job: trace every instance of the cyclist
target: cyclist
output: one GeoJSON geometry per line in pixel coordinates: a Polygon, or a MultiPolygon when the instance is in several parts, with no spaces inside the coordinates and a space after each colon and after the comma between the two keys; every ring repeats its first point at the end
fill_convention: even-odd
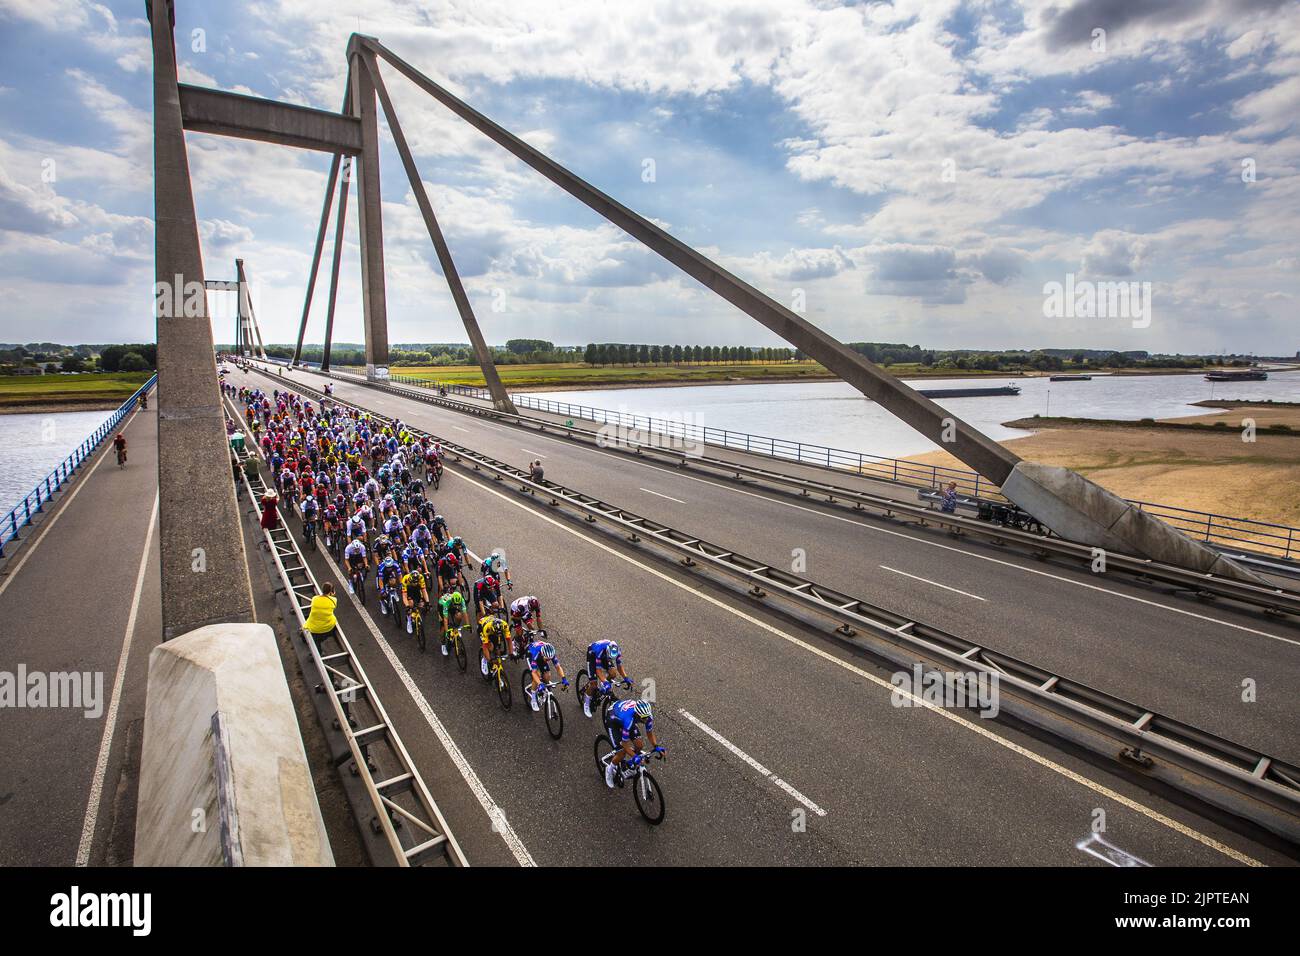
{"type": "Polygon", "coordinates": [[[424,572],[428,570],[424,554],[420,548],[413,544],[407,544],[401,551],[400,558],[403,565],[407,570],[419,569],[424,572]]]}
{"type": "Polygon", "coordinates": [[[621,679],[624,687],[630,689],[633,683],[624,670],[621,651],[617,643],[612,640],[599,640],[588,646],[587,653],[587,671],[589,679],[584,689],[583,710],[586,717],[592,717],[591,705],[597,686],[601,692],[607,692],[611,685],[610,676],[617,676],[621,679]]]}
{"type": "Polygon", "coordinates": [[[299,504],[299,508],[303,523],[303,533],[304,537],[314,534],[316,522],[319,514],[319,505],[317,499],[308,492],[304,496],[299,504]]]}
{"type": "Polygon", "coordinates": [[[431,551],[434,546],[434,542],[432,534],[427,524],[423,520],[419,520],[411,533],[411,542],[425,552],[431,551]]]}
{"type": "Polygon", "coordinates": [[[504,621],[494,615],[482,619],[479,624],[480,628],[480,636],[483,652],[481,658],[481,671],[484,677],[488,676],[488,661],[501,649],[508,635],[508,629],[504,621]]]}
{"type": "Polygon", "coordinates": [[[481,616],[488,613],[498,613],[504,610],[501,600],[499,589],[499,584],[496,578],[490,575],[485,575],[474,583],[472,592],[476,615],[481,616]]]}
{"type": "Polygon", "coordinates": [[[459,590],[454,589],[442,594],[439,600],[439,611],[444,643],[452,627],[458,627],[466,623],[466,604],[463,596],[459,590]]]}
{"type": "Polygon", "coordinates": [[[542,626],[539,600],[534,596],[524,596],[510,603],[510,616],[512,631],[518,644],[522,649],[525,627],[529,630],[540,630],[542,626]]]}
{"type": "Polygon", "coordinates": [[[353,537],[350,542],[344,549],[344,559],[349,572],[349,588],[352,592],[351,577],[359,572],[363,575],[369,565],[369,556],[367,547],[359,537],[353,537]]]}
{"type": "Polygon", "coordinates": [[[419,600],[421,609],[427,607],[429,602],[428,594],[424,575],[418,568],[414,568],[401,577],[401,582],[403,597],[403,602],[407,610],[406,617],[406,629],[408,634],[413,633],[413,625],[410,611],[415,601],[419,600]]]}
{"type": "Polygon", "coordinates": [[[363,518],[360,514],[354,513],[350,515],[345,523],[345,530],[346,536],[354,542],[365,538],[366,534],[366,525],[363,518]]]}
{"type": "Polygon", "coordinates": [[[390,588],[403,578],[403,570],[401,566],[392,555],[388,553],[379,558],[376,573],[376,582],[382,602],[387,595],[390,588]]]}
{"type": "Polygon", "coordinates": [[[611,735],[622,744],[606,767],[605,778],[608,787],[614,788],[616,775],[620,772],[620,766],[628,757],[635,761],[640,759],[643,747],[642,738],[637,725],[644,722],[645,734],[653,748],[652,753],[666,753],[666,749],[659,744],[653,729],[653,713],[650,701],[639,699],[618,701],[610,708],[606,725],[611,735]]]}
{"type": "Polygon", "coordinates": [[[460,563],[454,551],[447,550],[439,559],[437,563],[437,574],[441,590],[448,590],[454,586],[460,573],[460,563]]]}
{"type": "Polygon", "coordinates": [[[122,433],[118,433],[114,440],[113,444],[116,451],[117,459],[119,466],[125,465],[127,458],[127,441],[122,433]]]}
{"type": "Polygon", "coordinates": [[[527,693],[531,708],[534,712],[540,710],[536,697],[540,682],[546,678],[552,668],[557,671],[561,679],[562,686],[569,687],[569,681],[560,663],[554,646],[545,640],[547,632],[539,630],[534,635],[535,639],[528,645],[525,651],[532,683],[527,693]]]}
{"type": "Polygon", "coordinates": [[[513,583],[503,555],[500,551],[494,551],[483,560],[481,567],[481,573],[486,576],[490,575],[505,581],[507,590],[513,590],[513,583]]]}

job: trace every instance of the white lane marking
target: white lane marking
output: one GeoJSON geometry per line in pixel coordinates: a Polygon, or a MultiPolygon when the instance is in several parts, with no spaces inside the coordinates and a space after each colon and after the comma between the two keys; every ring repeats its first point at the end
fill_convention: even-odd
{"type": "Polygon", "coordinates": [[[1108,842],[1097,834],[1093,834],[1088,838],[1076,843],[1076,848],[1114,867],[1150,867],[1149,863],[1108,842]]]}
{"type": "Polygon", "coordinates": [[[136,581],[133,599],[126,626],[103,733],[91,784],[91,788],[75,865],[81,867],[88,866],[103,790],[104,782],[116,724],[131,643],[138,615],[140,600],[160,506],[160,497],[156,495],[136,581]]]}
{"type": "Polygon", "coordinates": [[[687,503],[681,499],[673,497],[642,487],[638,490],[679,503],[684,504],[687,503]]]}
{"type": "Polygon", "coordinates": [[[686,718],[752,768],[819,816],[826,816],[827,812],[760,763],[706,724],[684,709],[679,709],[678,713],[686,718]]]}
{"type": "Polygon", "coordinates": [[[539,458],[547,458],[548,456],[534,451],[530,449],[521,446],[521,450],[523,450],[531,455],[535,455],[539,458]]]}
{"type": "MultiPolygon", "coordinates": [[[[985,561],[1029,574],[1042,576],[1071,585],[1107,594],[1130,601],[1300,647],[1300,641],[1165,604],[1159,602],[1033,568],[1026,567],[1010,561],[968,551],[955,547],[868,523],[733,487],[720,481],[685,474],[663,467],[636,460],[629,456],[584,447],[578,443],[578,448],[592,453],[616,458],[622,463],[651,468],[660,474],[698,482],[717,488],[833,520],[854,525],[870,532],[901,538],[912,543],[945,550],[965,557],[985,561]]],[[[553,442],[574,446],[574,442],[537,436],[553,442]]]]}
{"type": "Polygon", "coordinates": [[[530,507],[526,504],[464,476],[456,475],[470,484],[581,540],[678,588],[694,595],[706,602],[786,641],[891,693],[906,695],[914,706],[923,708],[1082,786],[1233,859],[1246,865],[1259,866],[1263,864],[1249,856],[1187,826],[1108,787],[986,729],[963,716],[922,699],[830,653],[696,589],[530,507]]]}
{"type": "MultiPolygon", "coordinates": [[[[113,444],[107,441],[107,446],[103,451],[100,458],[75,485],[71,493],[64,498],[61,506],[54,516],[42,525],[37,536],[25,549],[12,569],[0,583],[0,595],[2,595],[12,581],[17,577],[18,573],[43,541],[47,533],[57,522],[80,491],[88,482],[90,478],[109,457],[108,450],[113,444]]],[[[57,508],[60,502],[52,502],[57,508]]]]}
{"type": "Polygon", "coordinates": [[[469,433],[469,430],[457,425],[450,426],[462,432],[469,433]]]}
{"type": "Polygon", "coordinates": [[[348,593],[348,581],[326,550],[320,553],[347,594],[363,622],[435,734],[453,761],[468,786],[492,822],[493,830],[499,833],[520,866],[536,866],[535,861],[518,835],[507,821],[504,809],[493,799],[488,790],[433,709],[399,658],[354,594],[348,593]]]}
{"type": "Polygon", "coordinates": [[[972,598],[982,601],[986,601],[986,599],[978,595],[955,588],[888,566],[881,564],[879,568],[925,583],[972,598]]]}

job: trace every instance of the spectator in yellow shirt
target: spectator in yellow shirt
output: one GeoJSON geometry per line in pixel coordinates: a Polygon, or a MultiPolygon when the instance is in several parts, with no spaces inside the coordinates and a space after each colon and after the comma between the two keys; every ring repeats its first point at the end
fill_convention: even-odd
{"type": "Polygon", "coordinates": [[[334,633],[337,625],[335,614],[337,599],[334,595],[334,586],[326,581],[322,586],[322,593],[312,599],[310,610],[305,622],[305,627],[319,643],[334,633]]]}

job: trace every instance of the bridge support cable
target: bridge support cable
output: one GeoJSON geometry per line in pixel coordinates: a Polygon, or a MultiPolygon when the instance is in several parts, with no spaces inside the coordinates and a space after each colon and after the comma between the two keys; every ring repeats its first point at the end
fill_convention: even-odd
{"type": "MultiPolygon", "coordinates": [[[[955,673],[997,677],[1001,690],[1000,709],[1059,738],[1081,746],[1107,759],[1257,824],[1293,842],[1300,842],[1300,767],[1082,683],[809,580],[550,481],[534,482],[526,471],[477,452],[457,442],[406,425],[413,434],[440,442],[469,476],[485,473],[514,483],[533,502],[536,496],[594,522],[610,525],[629,543],[646,544],[677,559],[678,566],[692,573],[714,573],[719,580],[741,585],[750,600],[785,606],[803,617],[827,619],[836,624],[834,638],[909,669],[917,664],[948,679],[955,673]]],[[[392,419],[294,382],[295,389],[345,407],[358,409],[385,423],[392,419]]]]}
{"type": "Polygon", "coordinates": [[[153,65],[156,311],[159,511],[163,639],[167,639],[208,624],[253,621],[253,600],[242,536],[229,534],[240,518],[230,474],[224,420],[214,356],[213,337],[184,132],[173,37],[174,15],[169,0],[149,0],[153,65]]]}
{"type": "Polygon", "coordinates": [[[376,90],[391,133],[457,309],[473,348],[494,406],[501,411],[512,413],[518,411],[506,392],[495,366],[444,236],[409,148],[373,53],[363,47],[361,57],[364,67],[376,90]]]}
{"type": "MultiPolygon", "coordinates": [[[[455,866],[469,865],[340,625],[331,636],[318,643],[304,628],[312,599],[322,591],[287,523],[287,508],[277,529],[261,532],[296,616],[296,638],[306,643],[320,681],[317,693],[328,693],[334,726],[345,738],[349,763],[347,771],[361,780],[373,814],[369,821],[361,821],[361,808],[354,807],[358,822],[383,835],[389,858],[375,862],[405,867],[439,863],[455,866]]],[[[267,487],[260,474],[251,480],[242,470],[241,487],[255,512],[267,487]]],[[[250,439],[238,456],[242,465],[251,456],[262,457],[250,439]]],[[[237,408],[229,406],[236,420],[241,420],[237,408]]]]}

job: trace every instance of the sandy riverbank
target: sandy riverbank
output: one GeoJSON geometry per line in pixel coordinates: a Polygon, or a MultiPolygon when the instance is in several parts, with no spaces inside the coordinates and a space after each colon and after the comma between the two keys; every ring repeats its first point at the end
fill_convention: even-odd
{"type": "MultiPolygon", "coordinates": [[[[1253,444],[1242,440],[1242,419],[1253,418],[1259,429],[1278,422],[1300,430],[1300,408],[1264,406],[1240,407],[1195,417],[1164,420],[1180,423],[1227,423],[1224,433],[1132,427],[1048,427],[1027,436],[1002,443],[1022,458],[1074,469],[1122,497],[1289,525],[1300,525],[1300,441],[1293,437],[1258,434],[1253,444]]],[[[944,451],[912,456],[910,460],[962,468],[966,467],[944,451]]]]}

